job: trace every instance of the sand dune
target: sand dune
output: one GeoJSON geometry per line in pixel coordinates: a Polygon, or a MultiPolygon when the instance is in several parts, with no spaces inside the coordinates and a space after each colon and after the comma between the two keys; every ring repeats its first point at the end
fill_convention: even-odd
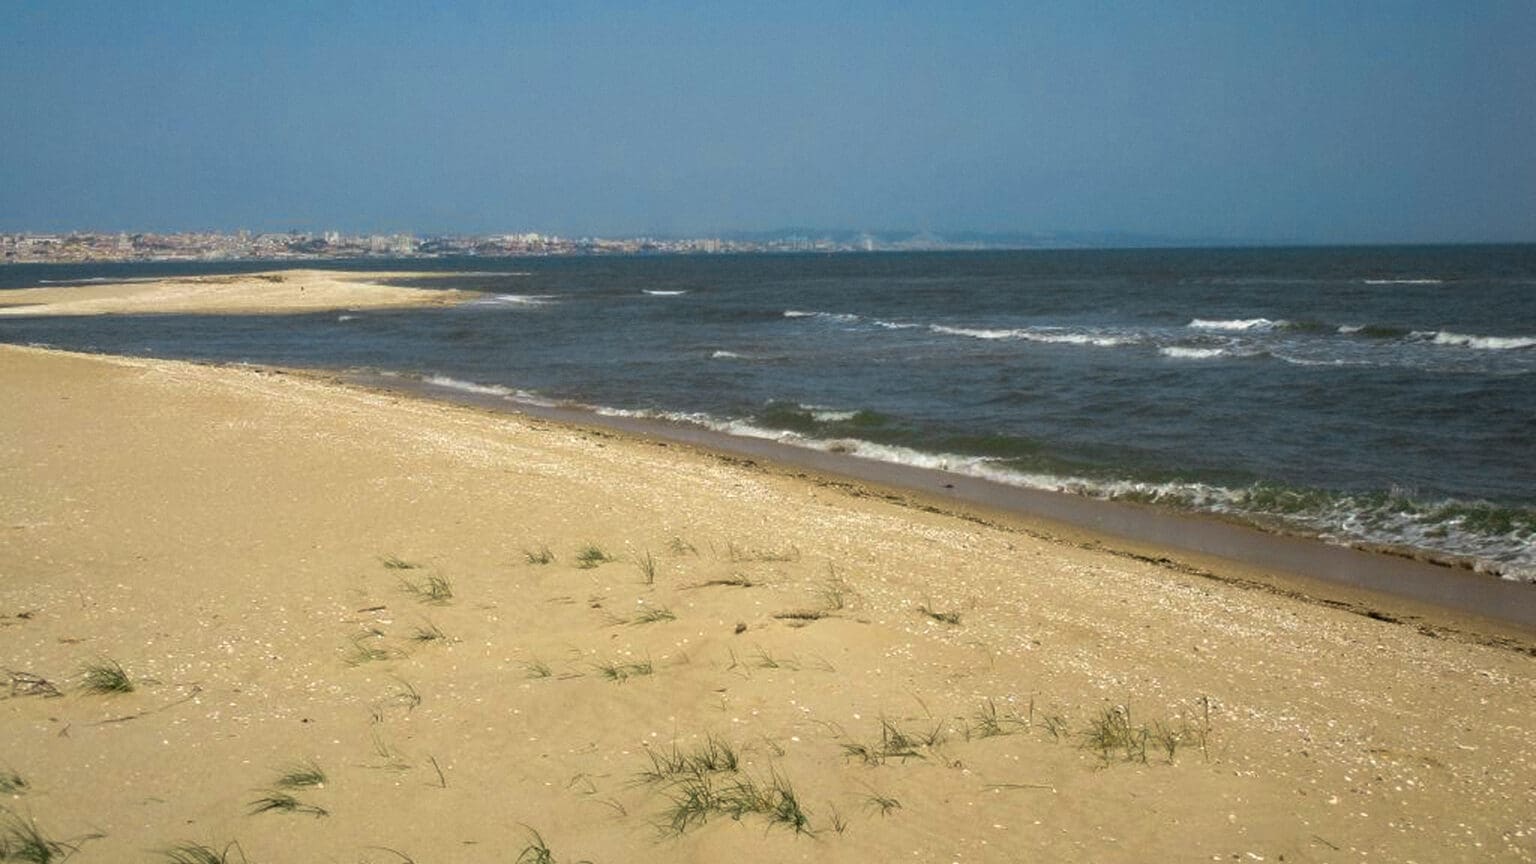
{"type": "Polygon", "coordinates": [[[239,845],[248,861],[513,861],[540,836],[557,861],[1483,861],[1536,859],[1536,659],[1528,642],[1396,623],[1255,590],[1054,536],[1042,526],[925,511],[839,484],[667,444],[364,391],[307,376],[2,347],[0,363],[0,668],[1,789],[4,809],[88,862],[155,861],[176,844],[239,845]],[[107,685],[115,663],[133,685],[131,693],[90,693],[87,666],[107,685]]]}

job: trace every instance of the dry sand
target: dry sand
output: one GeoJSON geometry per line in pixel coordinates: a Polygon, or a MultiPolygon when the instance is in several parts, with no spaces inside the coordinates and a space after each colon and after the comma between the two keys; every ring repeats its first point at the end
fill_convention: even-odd
{"type": "Polygon", "coordinates": [[[425,280],[461,274],[308,270],[282,270],[262,273],[181,277],[113,283],[64,285],[6,291],[0,295],[0,315],[193,314],[250,314],[443,305],[449,305],[480,296],[472,292],[431,289],[388,284],[394,280],[425,280]]]}
{"type": "Polygon", "coordinates": [[[1536,664],[1527,641],[1492,646],[1206,579],[1171,567],[1054,540],[1022,523],[984,524],[674,445],[384,395],[291,374],[0,347],[0,663],[18,685],[0,700],[0,776],[6,809],[53,839],[78,844],[77,862],[159,861],[173,844],[238,845],[251,862],[515,861],[538,831],[558,862],[705,861],[1529,861],[1536,857],[1536,664]],[[1096,717],[1124,711],[1148,744],[1098,750],[1085,741],[1096,717]],[[131,694],[95,695],[82,686],[85,665],[115,660],[136,685],[131,694]],[[676,748],[699,773],[648,782],[640,776],[676,748]],[[737,770],[705,770],[697,757],[711,737],[735,749],[737,770]],[[324,785],[277,790],[279,775],[304,762],[324,769],[324,785]],[[277,791],[292,795],[301,812],[251,812],[277,791]],[[807,821],[802,834],[777,783],[791,788],[807,821]],[[63,695],[37,696],[22,673],[48,679],[63,695]],[[583,568],[577,552],[591,545],[615,559],[583,568]],[[452,588],[440,604],[420,596],[435,579],[452,588]],[[693,820],[677,811],[691,789],[702,806],[693,820]]]}

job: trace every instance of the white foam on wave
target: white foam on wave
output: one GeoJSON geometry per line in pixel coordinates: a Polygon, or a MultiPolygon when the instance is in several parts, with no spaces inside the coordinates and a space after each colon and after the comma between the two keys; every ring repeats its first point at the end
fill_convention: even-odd
{"type": "Polygon", "coordinates": [[[934,324],[928,326],[932,332],[947,335],[963,336],[976,339],[993,340],[1015,338],[1023,331],[1008,329],[985,329],[954,327],[943,325],[934,324]]]}
{"type": "Polygon", "coordinates": [[[342,314],[337,317],[337,322],[343,322],[355,320],[358,316],[350,314],[342,314]]]}
{"type": "Polygon", "coordinates": [[[908,323],[904,323],[881,320],[875,320],[873,323],[877,326],[886,329],[894,330],[915,329],[919,328],[923,325],[908,323]]]}
{"type": "Polygon", "coordinates": [[[496,385],[484,385],[440,375],[434,375],[423,379],[425,384],[480,395],[493,395],[506,397],[513,395],[514,391],[507,387],[496,385]]]}
{"type": "Polygon", "coordinates": [[[1159,353],[1170,358],[1181,359],[1211,359],[1228,355],[1228,350],[1224,348],[1207,348],[1180,346],[1167,346],[1159,349],[1159,353]]]}
{"type": "Polygon", "coordinates": [[[642,293],[651,296],[677,296],[684,295],[688,292],[684,290],[661,290],[643,289],[642,293]]]}
{"type": "Polygon", "coordinates": [[[860,321],[860,316],[854,314],[821,312],[821,311],[788,310],[783,313],[783,317],[790,318],[813,318],[850,323],[860,321]]]}
{"type": "Polygon", "coordinates": [[[1190,321],[1187,327],[1191,329],[1230,332],[1267,331],[1286,324],[1286,322],[1262,318],[1221,320],[1217,319],[1201,319],[1197,318],[1190,321]]]}
{"type": "Polygon", "coordinates": [[[1479,350],[1516,350],[1536,347],[1536,337],[1517,336],[1499,337],[1462,334],[1446,331],[1433,332],[1431,341],[1437,345],[1469,348],[1479,350]]]}
{"type": "Polygon", "coordinates": [[[1403,278],[1401,279],[1366,279],[1362,280],[1364,284],[1371,285],[1422,285],[1443,284],[1443,280],[1435,278],[1403,278]]]}
{"type": "Polygon", "coordinates": [[[815,421],[824,423],[845,422],[852,420],[858,415],[857,411],[838,410],[811,406],[800,406],[809,412],[815,421]]]}
{"type": "Polygon", "coordinates": [[[530,295],[508,294],[497,294],[490,297],[474,301],[473,305],[539,306],[551,305],[558,302],[558,295],[530,295]]]}
{"type": "Polygon", "coordinates": [[[1072,332],[1055,327],[1000,329],[966,328],[935,324],[929,326],[930,332],[986,340],[1017,340],[1048,344],[1058,344],[1099,347],[1113,347],[1134,344],[1139,340],[1128,336],[1107,334],[1100,332],[1072,332]]]}
{"type": "Polygon", "coordinates": [[[709,355],[714,359],[746,359],[745,356],[739,353],[725,350],[716,350],[709,355]]]}

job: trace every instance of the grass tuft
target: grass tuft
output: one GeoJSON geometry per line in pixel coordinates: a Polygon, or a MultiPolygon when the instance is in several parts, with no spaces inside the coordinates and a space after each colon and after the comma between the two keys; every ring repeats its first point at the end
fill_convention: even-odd
{"type": "Polygon", "coordinates": [[[424,624],[416,627],[411,637],[412,641],[424,643],[436,641],[449,641],[445,633],[436,625],[429,620],[425,620],[424,624]]]}
{"type": "Polygon", "coordinates": [[[353,636],[351,640],[351,650],[342,658],[350,666],[357,666],[365,663],[392,659],[396,655],[388,649],[369,642],[384,635],[379,631],[370,630],[353,636]]]}
{"type": "Polygon", "coordinates": [[[289,789],[315,787],[323,786],[328,779],[325,773],[314,760],[303,760],[285,769],[275,782],[275,787],[289,789]]]}
{"type": "Polygon", "coordinates": [[[547,565],[554,562],[555,556],[547,546],[541,546],[536,550],[525,550],[524,555],[527,563],[534,565],[547,565]]]}
{"type": "Polygon", "coordinates": [[[540,660],[535,659],[523,664],[526,671],[526,677],[533,679],[547,678],[552,676],[552,670],[547,664],[540,660]]]}
{"type": "Polygon", "coordinates": [[[866,806],[883,817],[887,816],[894,810],[903,808],[901,802],[895,798],[876,794],[872,794],[866,798],[866,806]]]}
{"type": "MultiPolygon", "coordinates": [[[[538,831],[525,824],[523,828],[528,832],[529,841],[514,860],[514,864],[558,864],[553,853],[538,831]]],[[[588,861],[580,861],[575,864],[592,864],[588,861]]]]}
{"type": "Polygon", "coordinates": [[[120,664],[114,660],[104,657],[83,666],[83,687],[87,692],[95,694],[131,693],[135,688],[134,684],[120,664]]]}
{"type": "Polygon", "coordinates": [[[966,729],[966,737],[985,738],[1012,734],[1022,729],[1029,729],[1033,723],[1030,719],[1020,717],[1010,712],[1000,712],[993,701],[989,698],[979,706],[966,729]]]}
{"type": "Polygon", "coordinates": [[[29,785],[24,778],[13,770],[0,771],[0,793],[14,795],[26,793],[29,785]]]}
{"type": "Polygon", "coordinates": [[[329,812],[323,808],[305,803],[289,793],[273,790],[249,803],[251,815],[269,812],[312,815],[318,818],[328,816],[329,812]]]}
{"type": "Polygon", "coordinates": [[[399,558],[393,555],[386,555],[381,557],[381,562],[386,569],[397,570],[406,570],[419,569],[420,565],[399,558]]]}
{"type": "Polygon", "coordinates": [[[857,759],[867,765],[878,766],[893,758],[901,759],[904,763],[908,758],[926,758],[925,750],[931,750],[944,742],[942,729],[939,725],[926,732],[913,733],[902,729],[889,719],[882,717],[880,721],[880,741],[873,743],[865,743],[854,741],[846,741],[841,744],[846,759],[857,759]]]}
{"type": "Polygon", "coordinates": [[[1082,734],[1082,747],[1098,752],[1106,765],[1117,755],[1125,761],[1145,764],[1147,760],[1147,746],[1150,733],[1146,726],[1134,726],[1129,707],[1117,705],[1102,709],[1096,717],[1091,720],[1082,734]]]}
{"type": "MultiPolygon", "coordinates": [[[[49,864],[67,859],[78,850],[77,844],[53,840],[43,833],[32,820],[26,819],[0,807],[0,861],[17,861],[32,864],[49,864]]],[[[89,835],[84,839],[94,839],[103,835],[89,835]]]]}
{"type": "Polygon", "coordinates": [[[668,549],[672,554],[677,555],[691,554],[696,555],[698,554],[696,547],[678,537],[673,537],[668,544],[668,549]]]}
{"type": "Polygon", "coordinates": [[[849,599],[854,593],[852,587],[837,573],[830,563],[828,569],[828,577],[821,587],[818,592],[820,598],[825,609],[832,612],[843,610],[846,606],[849,599]]]}
{"type": "Polygon", "coordinates": [[[738,774],[730,781],[717,783],[712,774],[687,774],[674,784],[669,797],[671,804],[663,813],[662,830],[666,833],[681,834],[717,815],[725,815],[737,821],[748,815],[760,815],[774,825],[789,827],[796,833],[810,834],[810,820],[790,781],[773,769],[765,781],[746,774],[738,774]]]}
{"type": "Polygon", "coordinates": [[[642,661],[622,664],[612,661],[596,664],[595,669],[607,680],[623,683],[632,677],[652,675],[654,670],[650,659],[642,661]]]}
{"type": "Polygon", "coordinates": [[[588,545],[577,552],[576,556],[577,566],[581,569],[591,569],[610,562],[615,559],[599,547],[595,545],[588,545]]]}
{"type": "Polygon", "coordinates": [[[446,578],[438,575],[429,575],[424,582],[419,583],[408,580],[402,579],[401,584],[402,589],[413,595],[421,602],[436,605],[443,605],[450,601],[454,595],[451,584],[446,578]]]}
{"type": "Polygon", "coordinates": [[[629,623],[634,624],[644,624],[675,620],[676,616],[668,607],[647,607],[637,614],[629,623]]]}
{"type": "Polygon", "coordinates": [[[656,563],[654,557],[647,551],[643,556],[637,557],[636,563],[640,570],[643,583],[647,585],[651,585],[655,583],[656,569],[656,563]]]}
{"type": "Polygon", "coordinates": [[[200,844],[184,844],[165,850],[161,853],[169,864],[236,864],[236,859],[231,857],[231,853],[238,854],[240,864],[247,864],[247,858],[238,843],[232,842],[220,850],[200,844]]]}
{"type": "Polygon", "coordinates": [[[682,777],[737,771],[739,767],[739,759],[733,747],[727,741],[710,734],[703,744],[690,753],[683,752],[674,745],[670,750],[646,750],[651,762],[651,769],[640,773],[639,781],[650,783],[669,782],[682,777]]]}

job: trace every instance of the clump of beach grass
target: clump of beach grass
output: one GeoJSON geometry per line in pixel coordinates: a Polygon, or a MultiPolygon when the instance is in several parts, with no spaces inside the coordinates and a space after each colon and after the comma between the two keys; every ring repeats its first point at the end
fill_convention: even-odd
{"type": "Polygon", "coordinates": [[[761,815],[772,825],[788,827],[796,833],[810,834],[810,820],[789,780],[771,768],[769,775],[765,780],[741,772],[733,774],[729,780],[720,780],[710,773],[689,773],[675,782],[668,794],[670,806],[663,811],[659,826],[664,833],[679,835],[708,821],[712,816],[724,815],[738,821],[748,815],[761,815]]]}
{"type": "Polygon", "coordinates": [[[607,661],[596,664],[595,668],[605,679],[619,683],[623,683],[632,677],[652,675],[654,670],[653,665],[649,658],[645,660],[627,663],[621,663],[614,661],[607,661]]]}
{"type": "Polygon", "coordinates": [[[1147,747],[1150,732],[1146,726],[1137,726],[1133,724],[1128,706],[1116,705],[1102,709],[1088,724],[1082,734],[1082,746],[1086,749],[1097,751],[1106,766],[1117,755],[1125,761],[1145,764],[1147,760],[1147,747]]]}
{"type": "Polygon", "coordinates": [[[636,558],[636,563],[641,572],[642,582],[647,585],[651,585],[655,583],[656,569],[656,561],[649,551],[636,558]]]}
{"type": "MultiPolygon", "coordinates": [[[[552,851],[538,831],[525,824],[521,826],[526,830],[529,836],[529,840],[519,853],[518,857],[514,860],[514,864],[559,864],[552,851]]],[[[581,860],[574,864],[591,864],[591,861],[581,860]]]]}
{"type": "Polygon", "coordinates": [[[596,545],[589,544],[578,551],[576,555],[577,566],[581,569],[592,569],[615,560],[612,556],[596,545]]]}
{"type": "Polygon", "coordinates": [[[402,559],[391,554],[380,557],[381,562],[386,569],[397,570],[406,570],[419,569],[420,565],[402,559]]]}
{"type": "Polygon", "coordinates": [[[250,803],[250,814],[255,815],[270,812],[313,815],[317,818],[328,816],[329,812],[323,808],[303,802],[290,793],[272,789],[250,803]]]}
{"type": "Polygon", "coordinates": [[[435,624],[429,620],[424,620],[423,624],[416,627],[410,638],[414,642],[425,643],[439,641],[445,642],[449,641],[447,635],[435,624]]]}
{"type": "Polygon", "coordinates": [[[316,787],[322,787],[327,780],[326,774],[314,760],[306,759],[295,763],[284,769],[274,783],[275,788],[290,789],[316,787]]]}
{"type": "Polygon", "coordinates": [[[552,676],[552,669],[544,662],[536,658],[523,664],[526,673],[526,677],[533,679],[547,678],[552,676]]]}
{"type": "Polygon", "coordinates": [[[828,564],[828,576],[817,593],[825,609],[833,612],[843,610],[854,591],[844,578],[838,574],[833,566],[828,564]]]}
{"type": "Polygon", "coordinates": [[[370,630],[354,635],[350,641],[351,647],[343,657],[344,661],[350,666],[358,666],[366,663],[393,659],[397,655],[391,650],[372,643],[375,639],[381,638],[383,634],[377,630],[370,630]]]}
{"type": "Polygon", "coordinates": [[[874,793],[865,798],[866,806],[883,817],[887,816],[894,810],[903,808],[901,802],[896,798],[874,793]]]}
{"type": "Polygon", "coordinates": [[[661,606],[643,608],[629,623],[634,624],[644,624],[675,620],[676,616],[669,607],[661,606]]]}
{"type": "Polygon", "coordinates": [[[237,853],[239,864],[248,864],[248,860],[238,842],[232,842],[220,850],[201,844],[189,843],[163,850],[161,854],[169,864],[237,864],[236,859],[230,856],[237,853]]]}
{"type": "Polygon", "coordinates": [[[422,582],[415,582],[405,579],[401,580],[401,589],[413,595],[421,602],[436,605],[443,605],[447,603],[453,598],[454,594],[451,583],[447,578],[434,574],[429,576],[422,582]]]}
{"type": "Polygon", "coordinates": [[[55,861],[64,861],[78,850],[78,844],[86,840],[99,838],[105,835],[97,834],[87,835],[69,842],[50,839],[32,820],[24,818],[8,809],[0,808],[0,861],[17,861],[32,864],[51,864],[55,861]]]}
{"type": "Polygon", "coordinates": [[[524,555],[527,563],[534,565],[547,565],[555,562],[555,556],[548,546],[541,545],[537,550],[525,550],[524,555]]]}
{"type": "Polygon", "coordinates": [[[672,554],[677,555],[691,554],[696,555],[698,554],[696,547],[678,537],[673,537],[668,544],[668,549],[672,554]]]}
{"type": "Polygon", "coordinates": [[[986,699],[978,708],[966,726],[966,738],[985,738],[1012,734],[1022,729],[1032,728],[1033,706],[1033,699],[1030,704],[1030,714],[1028,718],[1018,716],[1012,712],[1000,711],[992,699],[986,699]]]}
{"type": "Polygon", "coordinates": [[[85,664],[83,668],[83,688],[86,692],[94,694],[106,694],[129,693],[135,689],[135,685],[121,665],[117,661],[103,657],[85,664]]]}
{"type": "Polygon", "coordinates": [[[675,744],[668,750],[648,749],[647,754],[651,762],[651,768],[637,775],[642,782],[653,783],[667,782],[686,776],[738,771],[739,759],[733,746],[727,741],[711,734],[706,737],[703,743],[690,752],[681,751],[675,744]]]}
{"type": "Polygon", "coordinates": [[[0,793],[14,795],[25,793],[29,785],[21,775],[13,770],[0,770],[0,793]]]}
{"type": "Polygon", "coordinates": [[[845,758],[859,760],[867,765],[874,766],[882,765],[890,759],[895,758],[905,761],[910,758],[926,758],[925,750],[930,750],[943,743],[944,737],[941,726],[936,726],[926,732],[915,733],[904,730],[888,718],[880,717],[880,740],[872,744],[849,740],[842,743],[845,758]]]}

